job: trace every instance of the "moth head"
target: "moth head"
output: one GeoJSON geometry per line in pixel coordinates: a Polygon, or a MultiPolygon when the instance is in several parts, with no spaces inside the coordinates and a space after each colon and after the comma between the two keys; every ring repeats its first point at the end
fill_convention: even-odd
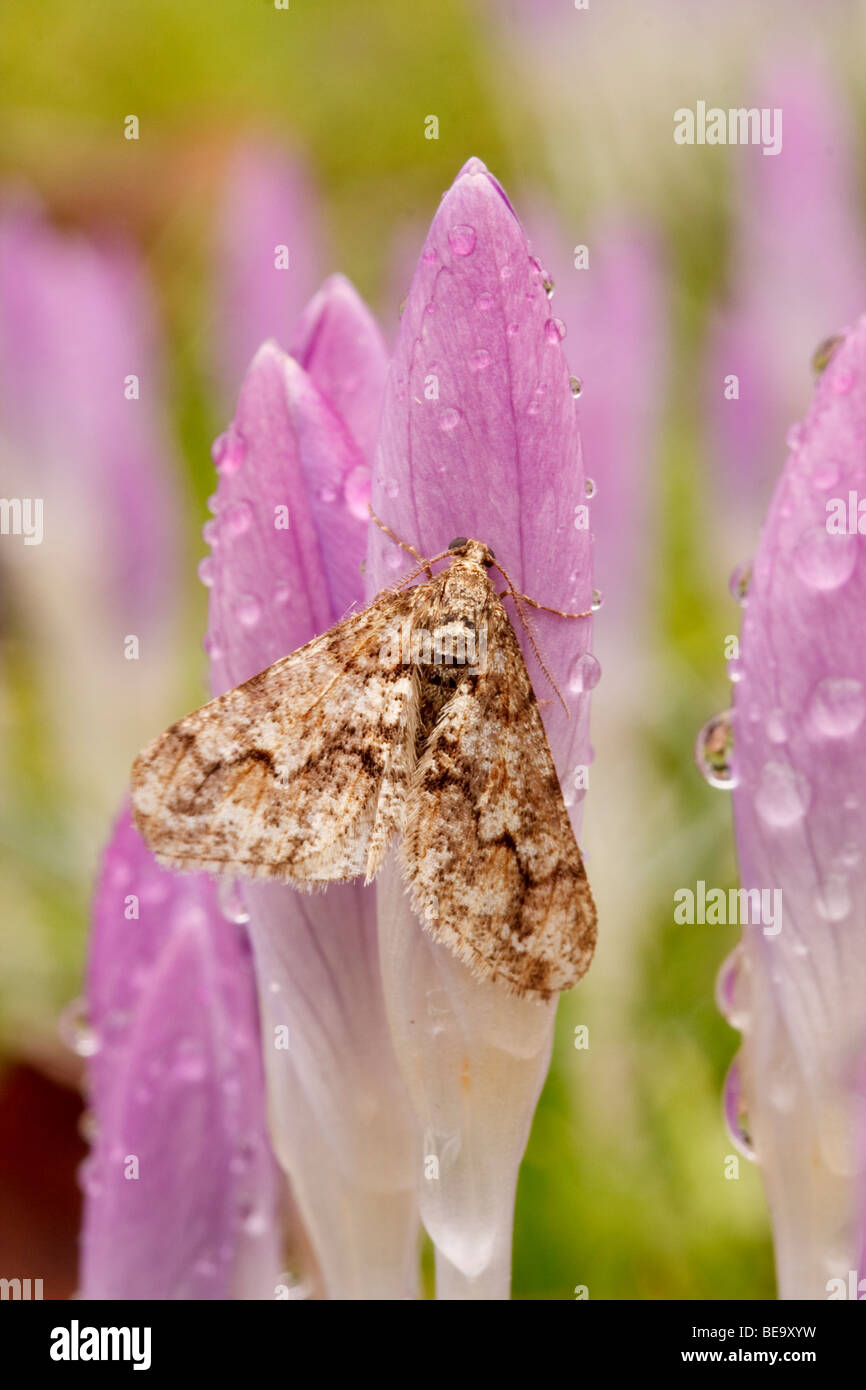
{"type": "Polygon", "coordinates": [[[495,554],[490,548],[481,542],[465,537],[456,537],[448,544],[448,551],[452,554],[468,559],[489,569],[495,561],[495,554]]]}

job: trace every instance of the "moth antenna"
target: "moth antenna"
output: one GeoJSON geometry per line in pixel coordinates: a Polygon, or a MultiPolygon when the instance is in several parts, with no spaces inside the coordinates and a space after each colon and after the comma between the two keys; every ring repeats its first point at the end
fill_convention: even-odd
{"type": "Polygon", "coordinates": [[[420,566],[402,579],[397,587],[398,590],[403,588],[425,570],[431,580],[434,577],[430,566],[442,559],[447,557],[452,553],[449,551],[445,551],[426,560],[422,560],[420,566]]]}
{"type": "Polygon", "coordinates": [[[591,609],[584,612],[577,613],[564,611],[547,606],[540,603],[525,594],[520,594],[521,598],[533,607],[539,610],[548,612],[564,618],[573,619],[587,618],[593,615],[594,610],[591,609]]]}
{"type": "Polygon", "coordinates": [[[510,594],[514,600],[519,615],[529,638],[530,643],[542,670],[560,702],[567,718],[570,718],[570,713],[558,686],[547,668],[538,646],[531,626],[521,604],[521,598],[525,597],[516,591],[506,571],[496,561],[496,566],[507,580],[509,587],[500,597],[510,594]]]}
{"type": "Polygon", "coordinates": [[[429,578],[433,579],[433,574],[430,568],[431,561],[425,561],[419,551],[409,543],[402,539],[377,516],[369,502],[367,503],[368,510],[372,519],[385,534],[413,556],[419,563],[421,568],[418,573],[425,569],[429,578]]]}

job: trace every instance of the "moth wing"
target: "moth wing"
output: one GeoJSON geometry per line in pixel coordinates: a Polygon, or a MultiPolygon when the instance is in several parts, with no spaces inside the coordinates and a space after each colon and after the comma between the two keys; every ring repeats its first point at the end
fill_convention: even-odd
{"type": "Polygon", "coordinates": [[[596,911],[522,653],[502,603],[492,598],[487,615],[487,670],[467,675],[443,710],[417,766],[406,801],[402,854],[403,870],[412,888],[413,906],[435,938],[443,942],[479,977],[502,980],[513,994],[542,999],[576,984],[590,964],[596,940],[596,911]]]}
{"type": "Polygon", "coordinates": [[[401,623],[411,615],[415,590],[402,594],[390,593],[250,679],[180,720],[142,751],[132,769],[132,803],[136,826],[162,865],[181,869],[280,879],[301,885],[375,875],[391,836],[399,827],[405,793],[413,766],[418,684],[411,665],[401,664],[401,623]]]}

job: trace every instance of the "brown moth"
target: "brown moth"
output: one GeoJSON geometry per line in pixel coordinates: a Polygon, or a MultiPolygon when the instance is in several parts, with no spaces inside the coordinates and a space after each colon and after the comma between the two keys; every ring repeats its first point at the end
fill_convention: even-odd
{"type": "Polygon", "coordinates": [[[575,984],[588,968],[596,941],[595,908],[519,642],[487,571],[496,561],[483,543],[459,537],[449,548],[450,568],[409,589],[383,591],[368,607],[175,724],[143,750],[131,770],[134,822],[161,865],[184,870],[277,879],[305,889],[358,877],[374,880],[393,835],[401,835],[400,860],[414,909],[428,930],[479,977],[500,981],[510,993],[542,1001],[575,984]]]}

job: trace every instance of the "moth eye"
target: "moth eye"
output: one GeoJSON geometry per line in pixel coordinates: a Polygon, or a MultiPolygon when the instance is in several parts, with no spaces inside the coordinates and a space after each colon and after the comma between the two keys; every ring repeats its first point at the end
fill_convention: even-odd
{"type": "Polygon", "coordinates": [[[484,561],[484,566],[488,569],[492,566],[496,559],[495,554],[492,549],[488,548],[488,552],[489,558],[484,561]]]}
{"type": "Polygon", "coordinates": [[[468,544],[468,538],[464,537],[456,537],[449,543],[448,548],[449,551],[453,551],[459,549],[468,544]]]}

